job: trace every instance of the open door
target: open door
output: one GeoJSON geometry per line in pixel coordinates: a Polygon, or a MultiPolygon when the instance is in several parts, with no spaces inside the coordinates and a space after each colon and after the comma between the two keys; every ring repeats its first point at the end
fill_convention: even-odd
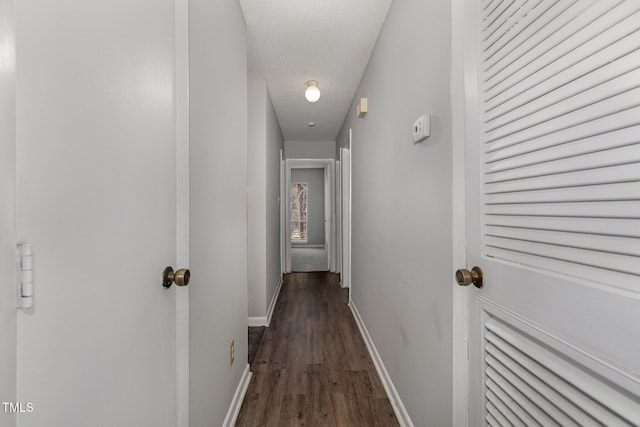
{"type": "MultiPolygon", "coordinates": [[[[0,401],[14,404],[18,403],[16,389],[17,355],[16,264],[16,215],[15,196],[16,174],[15,155],[16,146],[15,57],[14,0],[0,0],[0,48],[3,52],[3,58],[0,62],[0,198],[2,205],[0,212],[0,341],[0,401]]],[[[5,409],[3,405],[0,409],[0,425],[11,427],[15,426],[15,412],[5,409]]]]}
{"type": "Polygon", "coordinates": [[[457,279],[469,291],[470,425],[640,425],[640,249],[640,92],[638,87],[640,64],[640,4],[636,1],[509,1],[465,1],[466,25],[466,144],[468,260],[466,268],[457,272],[457,279]]]}
{"type": "MultiPolygon", "coordinates": [[[[188,203],[176,195],[188,183],[185,130],[185,61],[176,67],[176,36],[185,32],[174,31],[175,3],[117,0],[86,7],[74,2],[63,4],[37,0],[17,3],[19,68],[17,88],[18,239],[30,242],[34,253],[35,296],[33,308],[18,312],[18,401],[33,402],[34,412],[20,414],[20,425],[39,426],[68,425],[147,425],[172,427],[180,424],[177,394],[183,390],[175,378],[178,359],[176,318],[185,316],[176,310],[179,274],[170,288],[164,287],[161,276],[166,265],[178,270],[177,235],[184,249],[188,203]]],[[[184,61],[186,50],[178,51],[184,61]]]]}

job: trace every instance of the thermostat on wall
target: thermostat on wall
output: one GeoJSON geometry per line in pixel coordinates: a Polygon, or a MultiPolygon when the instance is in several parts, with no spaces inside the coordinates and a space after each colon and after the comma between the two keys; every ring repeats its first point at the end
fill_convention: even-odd
{"type": "Polygon", "coordinates": [[[430,136],[430,115],[423,115],[418,118],[414,123],[413,128],[413,143],[416,144],[421,142],[430,136]]]}

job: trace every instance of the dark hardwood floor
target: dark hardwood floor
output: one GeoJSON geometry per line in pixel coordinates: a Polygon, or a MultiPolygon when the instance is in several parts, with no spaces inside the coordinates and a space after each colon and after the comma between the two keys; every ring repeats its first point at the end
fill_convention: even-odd
{"type": "Polygon", "coordinates": [[[338,282],[337,275],[330,273],[294,273],[286,275],[270,327],[266,329],[252,365],[253,376],[239,415],[236,426],[256,427],[275,426],[398,426],[393,410],[350,311],[344,300],[344,293],[338,282]]]}
{"type": "Polygon", "coordinates": [[[266,328],[263,326],[259,327],[248,327],[248,362],[250,366],[253,366],[253,362],[259,348],[263,335],[266,328]]]}

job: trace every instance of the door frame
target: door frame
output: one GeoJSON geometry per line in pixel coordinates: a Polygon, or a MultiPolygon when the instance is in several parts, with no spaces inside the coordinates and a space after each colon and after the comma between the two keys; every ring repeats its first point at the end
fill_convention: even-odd
{"type": "Polygon", "coordinates": [[[279,197],[280,213],[280,231],[281,229],[280,242],[281,268],[281,276],[288,272],[286,260],[287,254],[287,236],[289,235],[287,231],[287,218],[286,214],[288,203],[287,204],[286,175],[286,163],[283,149],[280,149],[280,193],[279,197]]]}
{"type": "Polygon", "coordinates": [[[352,131],[350,128],[349,133],[349,139],[346,147],[340,147],[341,171],[341,181],[342,185],[341,192],[341,205],[342,209],[341,216],[341,225],[342,263],[341,286],[349,289],[349,301],[351,302],[352,289],[351,288],[351,238],[352,188],[352,175],[351,171],[352,163],[352,131]]]}
{"type": "MultiPolygon", "coordinates": [[[[176,158],[176,268],[189,268],[189,234],[190,230],[189,217],[189,123],[189,0],[175,0],[174,7],[174,42],[175,46],[174,57],[174,91],[176,158]]],[[[189,422],[189,312],[189,286],[179,287],[175,285],[176,299],[176,401],[177,427],[189,427],[189,422]]]]}
{"type": "Polygon", "coordinates": [[[470,11],[465,9],[465,0],[451,0],[451,43],[452,47],[450,91],[451,95],[452,127],[452,248],[451,284],[453,291],[452,318],[452,426],[465,427],[469,425],[469,297],[469,290],[457,285],[453,272],[467,266],[467,236],[468,220],[466,212],[466,185],[465,158],[467,133],[474,127],[467,122],[473,118],[466,116],[467,109],[466,98],[475,95],[469,92],[475,85],[469,85],[469,80],[474,78],[473,70],[469,70],[469,64],[466,59],[472,46],[465,44],[466,36],[465,23],[468,19],[470,11]]]}
{"type": "Polygon", "coordinates": [[[320,168],[324,169],[325,219],[330,224],[325,227],[325,246],[327,253],[327,266],[330,271],[335,271],[335,235],[336,231],[335,216],[335,159],[285,159],[284,201],[282,211],[284,224],[282,240],[285,248],[284,255],[284,273],[292,273],[291,265],[290,212],[287,206],[290,199],[291,173],[291,169],[313,169],[320,168]]]}
{"type": "Polygon", "coordinates": [[[338,158],[335,162],[336,179],[335,184],[335,199],[336,203],[335,212],[335,217],[336,231],[335,235],[336,241],[336,257],[335,272],[341,275],[343,270],[342,263],[342,188],[341,190],[342,183],[342,171],[340,153],[338,151],[338,158]]]}

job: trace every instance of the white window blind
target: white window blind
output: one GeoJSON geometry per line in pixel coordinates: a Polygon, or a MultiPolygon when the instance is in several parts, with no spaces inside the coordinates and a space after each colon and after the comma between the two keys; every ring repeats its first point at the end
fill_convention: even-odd
{"type": "Polygon", "coordinates": [[[484,0],[482,4],[481,86],[484,177],[483,188],[483,249],[486,256],[634,290],[640,292],[640,0],[484,0]]]}

